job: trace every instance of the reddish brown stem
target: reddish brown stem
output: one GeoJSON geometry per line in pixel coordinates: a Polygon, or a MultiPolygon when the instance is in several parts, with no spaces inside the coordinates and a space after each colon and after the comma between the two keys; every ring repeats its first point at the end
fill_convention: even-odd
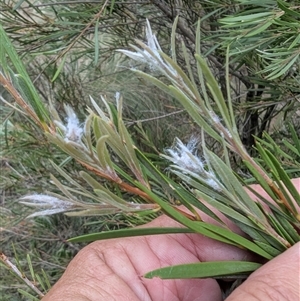
{"type": "Polygon", "coordinates": [[[136,187],[134,187],[127,183],[122,181],[120,178],[116,179],[111,178],[110,176],[103,172],[95,168],[80,160],[77,160],[77,161],[89,170],[93,172],[95,174],[99,176],[115,183],[122,189],[128,192],[133,194],[138,195],[144,199],[149,202],[154,203],[152,199],[144,192],[138,188],[136,187]]]}

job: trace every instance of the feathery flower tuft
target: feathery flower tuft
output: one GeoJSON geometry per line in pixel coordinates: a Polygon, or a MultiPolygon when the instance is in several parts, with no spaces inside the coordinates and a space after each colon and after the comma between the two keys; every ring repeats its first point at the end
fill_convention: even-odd
{"type": "Polygon", "coordinates": [[[217,182],[216,176],[214,174],[210,173],[206,173],[207,176],[210,176],[210,178],[204,179],[203,180],[208,186],[212,188],[216,191],[222,191],[223,189],[219,182],[218,180],[217,182]]]}
{"type": "Polygon", "coordinates": [[[67,122],[65,136],[65,141],[67,141],[80,142],[83,133],[83,129],[80,127],[78,118],[77,117],[74,111],[71,107],[66,105],[65,108],[65,110],[67,114],[67,122]]]}
{"type": "Polygon", "coordinates": [[[46,209],[46,210],[39,211],[32,214],[27,217],[28,218],[33,218],[31,217],[50,215],[74,209],[74,204],[71,202],[66,201],[52,196],[40,194],[35,194],[26,196],[20,198],[20,203],[24,204],[25,205],[33,207],[38,207],[46,209]]]}
{"type": "Polygon", "coordinates": [[[140,49],[133,47],[138,51],[136,52],[120,49],[118,51],[133,59],[139,62],[148,64],[150,68],[156,71],[166,72],[166,71],[176,76],[177,73],[172,66],[163,60],[159,52],[163,51],[162,50],[158,42],[156,37],[153,33],[148,19],[146,19],[147,24],[146,29],[146,37],[147,41],[146,44],[149,48],[151,50],[152,54],[145,49],[140,49]]]}
{"type": "Polygon", "coordinates": [[[54,121],[57,126],[64,132],[64,139],[67,143],[68,142],[70,141],[78,143],[82,141],[81,140],[83,133],[83,129],[80,125],[80,123],[77,116],[74,111],[69,105],[65,105],[64,107],[67,115],[67,120],[66,118],[67,124],[65,125],[58,121],[54,121]]]}
{"type": "Polygon", "coordinates": [[[175,164],[183,169],[185,169],[194,173],[202,173],[204,172],[203,163],[201,159],[197,156],[193,154],[195,151],[197,143],[198,143],[196,138],[192,138],[185,146],[183,143],[180,139],[176,138],[176,143],[174,147],[172,148],[166,149],[166,154],[167,152],[170,156],[165,155],[161,155],[164,157],[175,164]]]}
{"type": "Polygon", "coordinates": [[[221,184],[213,171],[211,170],[208,171],[204,169],[204,163],[195,153],[196,147],[199,141],[195,138],[191,138],[187,145],[184,145],[180,139],[176,138],[176,145],[172,148],[166,149],[166,152],[170,155],[161,155],[165,158],[174,163],[173,167],[180,171],[179,174],[182,173],[192,178],[196,178],[210,187],[217,191],[222,191],[223,188],[221,184]]]}

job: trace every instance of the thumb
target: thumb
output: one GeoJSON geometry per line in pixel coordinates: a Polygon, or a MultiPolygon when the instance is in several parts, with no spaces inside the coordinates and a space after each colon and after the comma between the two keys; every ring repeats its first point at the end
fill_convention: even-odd
{"type": "Polygon", "coordinates": [[[297,244],[264,265],[256,271],[225,300],[228,301],[238,301],[242,300],[247,301],[270,301],[279,300],[290,301],[299,300],[300,294],[300,241],[297,244]]]}

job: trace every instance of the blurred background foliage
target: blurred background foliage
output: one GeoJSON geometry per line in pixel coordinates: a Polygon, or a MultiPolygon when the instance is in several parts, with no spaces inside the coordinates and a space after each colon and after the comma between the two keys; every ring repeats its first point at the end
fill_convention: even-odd
{"type": "MultiPolygon", "coordinates": [[[[255,156],[255,137],[264,138],[270,149],[276,149],[275,145],[283,145],[291,138],[288,123],[292,124],[300,137],[299,72],[300,37],[299,30],[299,1],[251,1],[247,0],[223,1],[168,0],[164,1],[69,1],[47,0],[33,1],[1,0],[1,22],[23,61],[39,93],[47,105],[51,101],[59,112],[63,114],[63,104],[69,103],[83,119],[90,94],[96,99],[102,94],[113,100],[116,90],[124,97],[124,121],[140,149],[155,155],[171,144],[177,135],[184,141],[198,132],[188,115],[171,97],[164,95],[128,69],[138,67],[115,50],[128,48],[135,39],[145,40],[145,19],[148,18],[164,52],[170,54],[171,31],[175,16],[179,16],[176,35],[177,63],[187,72],[180,41],[184,41],[191,63],[192,72],[197,72],[192,56],[195,51],[195,28],[200,17],[202,50],[226,98],[225,66],[226,48],[230,44],[230,73],[233,104],[239,132],[247,149],[255,156]],[[272,138],[265,138],[267,132],[272,138]]],[[[49,161],[68,168],[68,172],[77,180],[80,168],[62,152],[49,143],[32,122],[16,111],[1,103],[1,217],[1,243],[5,254],[14,258],[13,246],[26,272],[26,252],[31,254],[34,267],[47,270],[52,284],[61,275],[67,262],[75,255],[79,248],[65,241],[69,237],[94,231],[126,227],[142,223],[148,219],[119,215],[97,218],[71,218],[61,215],[25,220],[30,211],[17,203],[18,197],[33,191],[38,193],[53,190],[49,178],[50,172],[59,178],[49,161]]],[[[9,276],[1,279],[3,300],[23,300],[15,288],[25,286],[9,276]]],[[[281,156],[287,171],[299,176],[295,167],[293,153],[289,157],[281,156]]],[[[233,159],[236,170],[242,172],[243,165],[233,159]]],[[[0,96],[9,101],[9,96],[1,87],[0,96]]],[[[218,146],[208,143],[208,147],[218,153],[218,146]]],[[[147,66],[139,66],[147,71],[147,66]]]]}

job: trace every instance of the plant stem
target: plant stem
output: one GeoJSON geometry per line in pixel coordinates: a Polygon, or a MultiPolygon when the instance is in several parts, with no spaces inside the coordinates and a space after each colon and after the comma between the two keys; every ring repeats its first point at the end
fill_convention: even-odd
{"type": "Polygon", "coordinates": [[[0,255],[0,260],[15,274],[21,279],[25,282],[25,284],[33,290],[40,298],[44,297],[44,294],[19,270],[8,258],[5,254],[1,252],[0,255]]]}

